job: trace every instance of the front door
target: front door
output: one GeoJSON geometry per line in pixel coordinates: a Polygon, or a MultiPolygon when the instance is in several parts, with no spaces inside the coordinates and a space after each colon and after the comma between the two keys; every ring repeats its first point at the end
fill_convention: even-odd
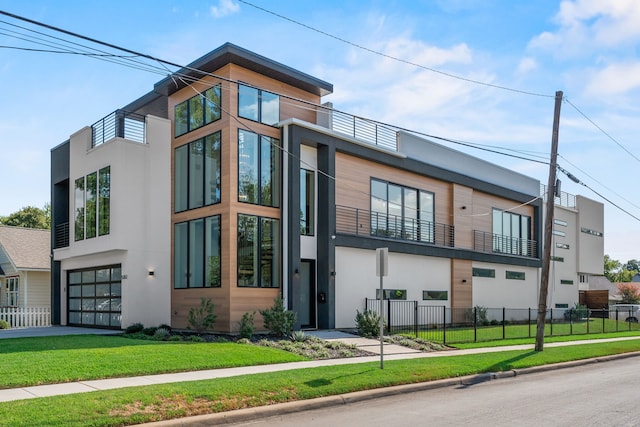
{"type": "Polygon", "coordinates": [[[302,260],[300,267],[300,278],[299,282],[300,286],[300,308],[298,312],[299,320],[302,329],[314,329],[317,327],[316,320],[316,301],[315,296],[316,292],[315,273],[315,260],[302,260]]]}

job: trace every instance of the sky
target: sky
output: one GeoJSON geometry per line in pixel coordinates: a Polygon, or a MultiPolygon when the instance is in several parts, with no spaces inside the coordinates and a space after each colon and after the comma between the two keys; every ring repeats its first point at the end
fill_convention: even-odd
{"type": "MultiPolygon", "coordinates": [[[[640,2],[633,0],[514,1],[510,0],[277,0],[142,0],[138,1],[48,0],[0,0],[0,10],[185,66],[227,41],[333,84],[334,92],[322,100],[332,102],[336,109],[430,135],[470,143],[483,149],[442,142],[446,145],[548,183],[555,92],[564,92],[560,118],[558,164],[585,184],[576,184],[561,173],[562,190],[603,202],[605,215],[605,253],[622,262],[640,258],[640,203],[634,171],[640,170],[640,2]],[[486,149],[512,154],[508,156],[496,154],[486,149]]],[[[73,39],[0,14],[0,217],[30,205],[41,207],[49,201],[50,150],[76,132],[150,91],[165,76],[86,56],[34,51],[29,49],[54,50],[23,39],[32,30],[73,39]]]]}

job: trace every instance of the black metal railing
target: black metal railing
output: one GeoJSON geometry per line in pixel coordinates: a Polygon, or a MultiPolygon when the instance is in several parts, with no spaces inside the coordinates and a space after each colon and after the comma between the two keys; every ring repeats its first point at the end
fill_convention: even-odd
{"type": "Polygon", "coordinates": [[[69,222],[58,224],[54,226],[54,249],[61,248],[69,246],[69,222]]]}
{"type": "Polygon", "coordinates": [[[482,231],[474,230],[474,250],[479,252],[504,254],[528,257],[537,257],[537,242],[533,240],[509,237],[482,231]]]}
{"type": "Polygon", "coordinates": [[[117,137],[140,143],[145,143],[146,121],[145,116],[135,113],[128,112],[124,110],[117,110],[103,118],[92,125],[92,147],[95,147],[117,137]]]}
{"type": "Polygon", "coordinates": [[[430,244],[438,246],[454,247],[455,239],[454,227],[452,225],[436,223],[417,219],[385,214],[362,209],[338,205],[336,209],[336,229],[337,233],[371,237],[404,240],[425,244],[430,244]]]}
{"type": "MultiPolygon", "coordinates": [[[[532,338],[536,336],[537,316],[537,309],[487,308],[478,306],[471,308],[449,308],[445,306],[433,306],[419,305],[417,301],[395,300],[383,300],[382,314],[385,325],[385,333],[410,335],[434,342],[451,343],[477,342],[521,338],[532,338]]],[[[628,310],[573,308],[561,309],[555,308],[546,310],[545,325],[545,336],[561,336],[634,331],[640,332],[640,324],[635,312],[628,310]]],[[[380,314],[380,299],[365,299],[365,309],[380,314]]]]}

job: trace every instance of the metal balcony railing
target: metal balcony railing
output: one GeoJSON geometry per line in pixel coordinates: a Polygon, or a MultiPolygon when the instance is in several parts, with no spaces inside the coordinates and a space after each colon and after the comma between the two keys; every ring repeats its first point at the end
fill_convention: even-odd
{"type": "Polygon", "coordinates": [[[331,127],[333,131],[340,133],[361,141],[395,151],[397,151],[397,130],[387,125],[386,126],[370,120],[338,111],[332,109],[331,118],[331,127]]]}
{"type": "Polygon", "coordinates": [[[533,240],[509,237],[482,231],[474,230],[474,250],[479,252],[512,255],[528,257],[537,257],[537,242],[533,240]]]}
{"type": "Polygon", "coordinates": [[[454,227],[450,225],[391,215],[345,206],[336,206],[336,231],[343,234],[410,241],[418,243],[449,247],[454,247],[454,227]]]}
{"type": "MultiPolygon", "coordinates": [[[[572,208],[576,208],[576,196],[572,194],[561,191],[559,196],[554,196],[554,205],[563,207],[572,208]]],[[[545,203],[547,199],[547,186],[543,184],[540,184],[540,194],[545,203]]]]}
{"type": "Polygon", "coordinates": [[[145,116],[135,113],[128,112],[124,110],[117,110],[103,118],[92,125],[92,148],[102,144],[117,137],[140,143],[146,143],[145,137],[146,129],[145,116]]]}

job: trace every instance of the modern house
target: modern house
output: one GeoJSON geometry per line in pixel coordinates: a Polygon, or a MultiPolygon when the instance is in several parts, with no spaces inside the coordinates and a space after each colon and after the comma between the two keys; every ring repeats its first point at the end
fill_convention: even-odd
{"type": "Polygon", "coordinates": [[[8,321],[13,326],[47,326],[50,321],[51,298],[50,285],[51,279],[50,268],[51,264],[50,253],[50,231],[46,230],[7,226],[0,226],[0,319],[8,321]]]}
{"type": "MultiPolygon", "coordinates": [[[[362,310],[365,298],[376,298],[375,248],[389,247],[388,296],[455,308],[475,306],[524,308],[536,306],[540,279],[543,208],[539,181],[388,125],[336,111],[321,99],[334,91],[331,84],[231,44],[225,44],[156,84],[152,91],[89,127],[85,127],[52,150],[53,277],[54,323],[120,328],[136,322],[148,325],[167,323],[178,329],[186,327],[189,310],[208,297],[215,303],[216,331],[235,331],[243,314],[266,308],[281,294],[287,307],[297,313],[297,328],[352,328],[356,310],[362,310]]],[[[565,236],[554,236],[566,256],[555,258],[550,304],[565,307],[577,303],[579,276],[602,273],[603,245],[603,205],[579,196],[573,206],[566,206],[559,217],[565,236]]]]}

